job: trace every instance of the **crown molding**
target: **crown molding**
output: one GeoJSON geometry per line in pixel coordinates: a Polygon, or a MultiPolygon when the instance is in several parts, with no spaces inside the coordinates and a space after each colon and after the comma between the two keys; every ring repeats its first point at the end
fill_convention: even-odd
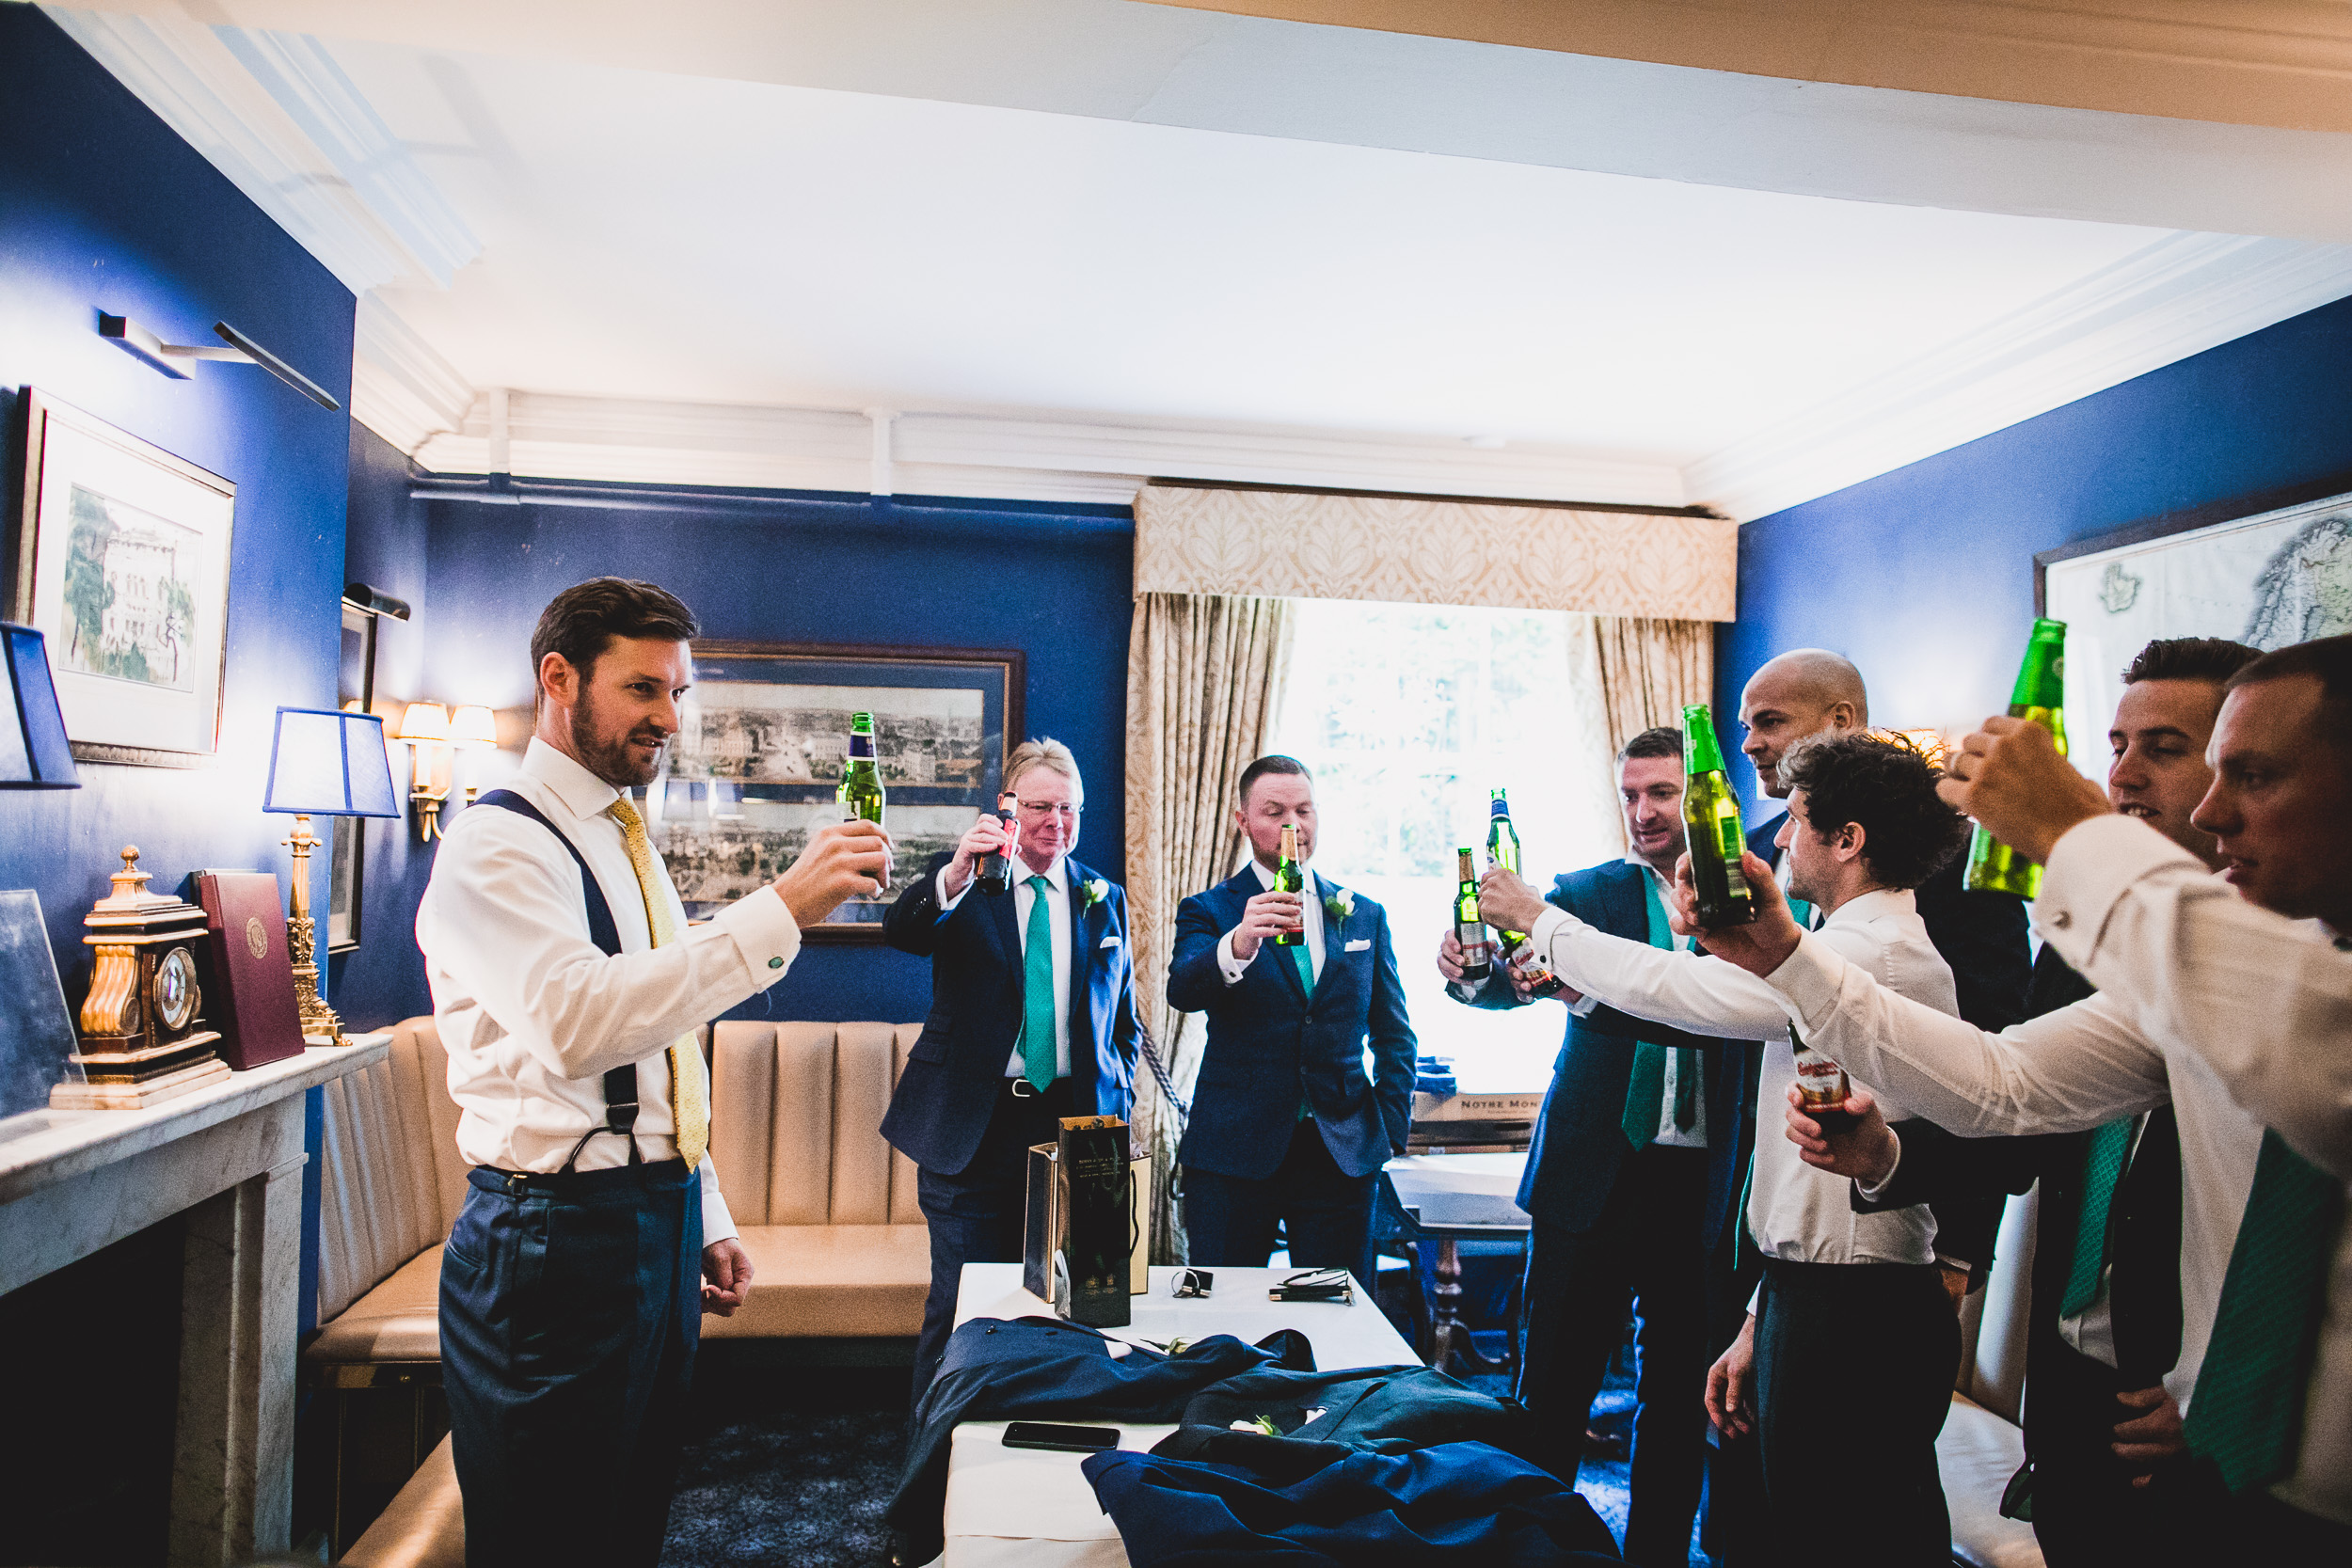
{"type": "Polygon", "coordinates": [[[1767,515],[1934,455],[2352,293],[2352,247],[2255,237],[2183,233],[2163,240],[1980,330],[1686,466],[1681,478],[1692,499],[1745,521],[1767,515]]]}
{"type": "MultiPolygon", "coordinates": [[[[1430,438],[1106,424],[932,412],[890,417],[887,487],[903,494],[1126,503],[1148,477],[1539,499],[1681,506],[1679,477],[1671,466],[1586,458],[1551,448],[1482,449],[1430,438]]],[[[873,418],[856,411],[681,404],[516,391],[508,398],[511,471],[549,479],[737,487],[869,491],[878,485],[873,418]]],[[[454,474],[489,472],[489,420],[485,400],[472,400],[462,420],[405,443],[416,421],[386,431],[357,387],[374,383],[373,372],[355,380],[355,412],[429,470],[454,474]]],[[[359,350],[363,363],[376,352],[364,336],[359,350]]]]}
{"type": "Polygon", "coordinates": [[[404,453],[414,453],[434,435],[461,428],[478,395],[470,384],[392,309],[378,294],[361,294],[357,302],[351,415],[404,453]]]}
{"type": "Polygon", "coordinates": [[[178,16],[125,14],[44,4],[42,11],[358,295],[386,283],[441,287],[482,248],[466,223],[314,39],[203,25],[178,16]]]}

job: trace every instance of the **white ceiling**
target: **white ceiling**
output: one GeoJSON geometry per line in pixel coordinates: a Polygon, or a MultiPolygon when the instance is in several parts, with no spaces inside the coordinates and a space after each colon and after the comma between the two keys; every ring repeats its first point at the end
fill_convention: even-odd
{"type": "MultiPolygon", "coordinates": [[[[627,429],[646,404],[980,416],[957,427],[976,493],[1072,494],[1020,478],[1038,444],[975,457],[986,423],[1220,434],[1239,444],[1318,432],[1364,452],[1357,483],[1561,498],[1712,502],[1751,516],[1962,440],[2352,289],[2352,268],[2323,225],[2276,223],[2269,242],[2184,234],[2179,213],[2198,202],[2153,193],[2143,199],[2084,151],[2104,142],[2143,174],[2168,137],[2296,137],[2323,165],[2346,138],[1852,88],[1825,89],[1874,108],[1926,98],[1967,146],[1999,115],[2075,116],[2103,134],[2063,137],[2066,195],[1982,204],[2080,212],[2147,212],[2153,224],[1900,203],[1954,180],[1948,157],[1881,161],[1863,184],[1899,200],[1857,200],[1560,166],[1557,142],[1530,135],[1526,161],[1352,144],[1327,125],[1253,135],[1211,127],[1242,112],[1145,124],[1135,104],[1184,96],[1125,78],[1120,62],[1193,43],[1233,56],[1232,27],[1295,51],[1338,48],[1301,86],[1324,102],[1377,103],[1395,60],[1361,58],[1366,40],[1465,70],[1548,63],[1666,74],[1695,91],[1757,79],[1093,1],[962,7],[1027,22],[1085,11],[1056,71],[1017,79],[1022,53],[967,63],[951,84],[935,38],[900,44],[892,19],[943,14],[923,4],[826,9],[825,49],[796,59],[789,28],[744,24],[745,53],[716,49],[733,7],[689,7],[660,59],[669,70],[627,69],[643,8],[567,8],[556,33],[532,34],[512,24],[542,7],[353,7],[340,0],[225,0],[201,20],[308,24],[317,41],[219,26],[209,37],[162,4],[152,23],[52,11],[246,185],[291,198],[255,146],[298,168],[305,140],[420,265],[338,268],[358,287],[379,282],[361,352],[405,379],[399,413],[371,419],[400,444],[442,468],[492,463],[486,388],[534,396],[535,427],[516,429],[516,471],[751,482],[684,454],[724,444],[707,416],[664,458],[587,455],[586,448],[663,444],[627,429]],[[1436,477],[1400,486],[1382,448],[1409,449],[1436,477]],[[205,112],[175,71],[206,79],[222,105],[205,112]],[[894,93],[891,62],[903,57],[911,89],[894,93]]],[[[1348,483],[1345,459],[1199,474],[1348,483]]],[[[1828,108],[1866,143],[1887,115],[1828,108]]],[[[865,461],[854,436],[826,436],[829,463],[865,461]]],[[[1178,460],[1088,457],[1157,473],[1178,460]]]]}

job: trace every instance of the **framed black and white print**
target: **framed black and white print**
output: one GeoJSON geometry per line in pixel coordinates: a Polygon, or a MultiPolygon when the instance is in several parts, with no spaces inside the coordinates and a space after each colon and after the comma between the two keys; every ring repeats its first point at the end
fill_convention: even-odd
{"type": "Polygon", "coordinates": [[[26,436],[22,505],[12,540],[10,618],[44,632],[72,753],[85,761],[182,767],[204,766],[215,753],[221,705],[234,484],[35,389],[25,388],[26,436]]]}
{"type": "Polygon", "coordinates": [[[1022,734],[1025,659],[1018,650],[884,648],[849,645],[697,641],[694,677],[660,776],[645,791],[646,822],[691,917],[702,918],[773,879],[798,856],[814,828],[842,819],[835,795],[846,761],[850,715],[861,710],[874,715],[877,755],[888,799],[885,824],[897,843],[897,877],[879,897],[850,900],[805,936],[814,942],[881,942],[881,921],[890,903],[935,855],[951,848],[981,811],[993,809],[1009,748],[1022,734]]]}

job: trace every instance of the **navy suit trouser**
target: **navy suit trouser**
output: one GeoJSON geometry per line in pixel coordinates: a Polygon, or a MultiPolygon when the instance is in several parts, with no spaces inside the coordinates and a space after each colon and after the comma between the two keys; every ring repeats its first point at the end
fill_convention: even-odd
{"type": "Polygon", "coordinates": [[[1564,1482],[1574,1484],[1590,1412],[1625,1328],[1629,1300],[1636,1313],[1636,1412],[1625,1556],[1632,1563],[1686,1563],[1706,1456],[1708,1283],[1703,1225],[1709,1156],[1706,1149],[1652,1145],[1626,1156],[1594,1227],[1577,1233],[1538,1221],[1532,1228],[1523,1298],[1524,1349],[1518,1394],[1550,1437],[1546,1463],[1564,1482]]]}
{"type": "Polygon", "coordinates": [[[1239,1178],[1188,1165],[1184,1167],[1184,1214],[1189,1262],[1202,1267],[1264,1267],[1273,1250],[1278,1220],[1285,1230],[1291,1265],[1299,1270],[1346,1268],[1367,1286],[1372,1277],[1369,1241],[1374,1176],[1349,1177],[1340,1170],[1312,1118],[1296,1121],[1284,1158],[1272,1176],[1260,1180],[1239,1178]]]}
{"type": "Polygon", "coordinates": [[[463,1500],[469,1568],[591,1564],[643,1568],[660,1560],[675,1481],[700,1322],[701,1208],[698,1178],[675,1160],[565,1175],[521,1178],[478,1167],[443,1254],[439,1314],[443,1376],[463,1500]]]}
{"type": "Polygon", "coordinates": [[[1960,1326],[1934,1264],[1877,1263],[1824,1264],[1767,1259],[1754,1341],[1756,1427],[1764,1486],[1763,1559],[1795,1567],[1820,1562],[1826,1539],[1870,1544],[1870,1562],[1888,1568],[1948,1568],[1952,1560],[1948,1514],[1934,1444],[1947,1413],[1960,1353],[1960,1326]]]}
{"type": "Polygon", "coordinates": [[[1033,1146],[1057,1140],[1059,1117],[1074,1115],[1071,1080],[1064,1076],[1040,1094],[1015,1095],[1014,1084],[1028,1089],[1026,1080],[999,1079],[991,1117],[975,1154],[962,1171],[950,1175],[917,1166],[917,1198],[929,1228],[931,1277],[913,1368],[912,1402],[918,1407],[937,1370],[952,1330],[962,1266],[966,1262],[1020,1262],[1024,1257],[1028,1149],[1033,1146]]]}

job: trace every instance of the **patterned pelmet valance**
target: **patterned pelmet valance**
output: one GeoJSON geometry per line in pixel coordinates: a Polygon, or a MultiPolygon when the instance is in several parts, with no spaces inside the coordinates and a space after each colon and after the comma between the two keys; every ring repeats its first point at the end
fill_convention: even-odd
{"type": "Polygon", "coordinates": [[[1728,621],[1736,617],[1737,523],[1725,519],[1567,509],[1557,505],[1158,485],[1146,485],[1136,497],[1136,591],[1406,602],[1579,611],[1613,616],[1728,621]]]}

